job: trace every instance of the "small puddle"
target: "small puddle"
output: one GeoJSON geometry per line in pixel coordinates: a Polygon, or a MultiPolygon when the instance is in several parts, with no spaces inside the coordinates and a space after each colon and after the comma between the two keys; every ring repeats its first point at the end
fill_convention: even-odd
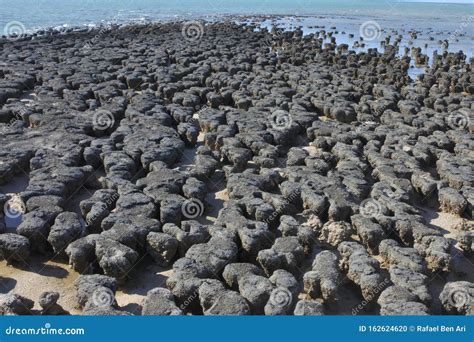
{"type": "Polygon", "coordinates": [[[29,183],[29,178],[28,174],[20,173],[22,174],[19,174],[13,178],[6,184],[0,186],[0,192],[7,194],[8,193],[15,193],[17,194],[23,191],[25,191],[29,183]]]}

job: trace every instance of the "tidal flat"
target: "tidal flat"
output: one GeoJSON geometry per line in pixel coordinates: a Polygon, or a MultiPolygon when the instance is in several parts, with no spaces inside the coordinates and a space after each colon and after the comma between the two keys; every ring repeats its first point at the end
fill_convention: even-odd
{"type": "MultiPolygon", "coordinates": [[[[0,314],[17,315],[336,315],[405,315],[474,314],[474,223],[474,79],[472,50],[454,50],[448,33],[429,40],[438,47],[427,50],[416,38],[428,32],[385,30],[370,19],[355,29],[310,25],[308,32],[278,16],[258,16],[207,22],[201,20],[102,26],[92,29],[45,30],[0,39],[0,224],[0,314]]],[[[457,36],[458,43],[469,48],[469,37],[457,36]]]]}

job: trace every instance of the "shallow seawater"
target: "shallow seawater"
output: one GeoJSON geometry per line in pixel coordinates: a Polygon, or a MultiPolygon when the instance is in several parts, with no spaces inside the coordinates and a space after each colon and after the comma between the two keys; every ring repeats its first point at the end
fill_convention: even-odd
{"type": "Polygon", "coordinates": [[[138,21],[172,20],[178,18],[209,18],[227,15],[300,15],[315,16],[322,20],[330,21],[336,26],[363,18],[367,20],[378,20],[383,27],[393,25],[398,28],[428,25],[435,31],[453,31],[460,29],[460,33],[473,37],[474,2],[470,0],[456,0],[460,3],[422,3],[415,1],[389,0],[263,0],[186,0],[174,1],[152,0],[0,0],[0,29],[12,21],[18,21],[28,29],[61,26],[78,26],[90,24],[98,24],[111,21],[121,22],[138,21]]]}
{"type": "MultiPolygon", "coordinates": [[[[49,27],[62,28],[86,26],[92,27],[108,23],[144,23],[160,21],[203,19],[213,21],[231,17],[235,21],[246,22],[246,18],[239,19],[238,16],[275,16],[271,19],[263,19],[261,23],[262,27],[270,27],[274,24],[291,29],[301,27],[305,35],[321,30],[333,31],[338,43],[347,43],[351,49],[354,41],[358,40],[363,32],[364,27],[375,28],[375,34],[364,40],[365,47],[352,49],[357,52],[370,48],[382,49],[380,42],[391,36],[390,44],[399,35],[403,37],[399,45],[399,54],[403,56],[405,48],[420,47],[422,53],[429,57],[428,66],[432,61],[433,52],[442,53],[444,49],[441,44],[445,39],[449,40],[449,52],[456,52],[462,50],[468,59],[474,56],[474,0],[457,0],[446,3],[394,0],[264,0],[188,0],[172,1],[150,0],[59,0],[0,0],[0,33],[16,32],[31,33],[37,29],[49,27]],[[416,34],[416,39],[410,37],[410,33],[416,34]],[[355,38],[349,38],[349,34],[353,34],[355,38]]],[[[413,79],[424,72],[424,66],[415,66],[412,58],[412,65],[407,74],[413,79]]]]}
{"type": "MultiPolygon", "coordinates": [[[[145,23],[155,21],[185,20],[194,19],[219,20],[228,16],[254,16],[265,15],[282,16],[278,19],[266,20],[263,26],[270,26],[275,23],[287,26],[290,30],[300,26],[306,34],[317,31],[324,27],[326,31],[339,31],[334,35],[339,43],[347,43],[351,48],[353,43],[348,37],[349,33],[354,34],[354,40],[358,39],[364,27],[376,28],[376,34],[369,40],[364,40],[365,48],[380,48],[380,42],[388,36],[392,37],[391,43],[398,34],[404,36],[399,46],[402,55],[405,48],[420,47],[423,54],[428,55],[430,64],[434,50],[442,54],[443,48],[440,43],[448,38],[450,52],[462,50],[469,58],[474,56],[474,0],[458,0],[445,3],[393,0],[266,0],[262,1],[246,0],[188,0],[172,1],[150,0],[24,0],[20,2],[11,0],[0,0],[1,13],[0,18],[0,33],[3,26],[3,34],[14,32],[28,33],[40,28],[51,27],[62,28],[84,26],[91,27],[108,23],[145,23]],[[410,39],[410,32],[416,32],[416,39],[410,39]]],[[[423,72],[423,67],[412,66],[408,74],[413,78],[423,72]]]]}
{"type": "Polygon", "coordinates": [[[409,76],[414,79],[417,75],[422,74],[427,66],[431,66],[433,53],[442,54],[445,49],[441,42],[449,38],[449,46],[448,51],[453,52],[462,51],[468,59],[474,56],[474,17],[464,28],[463,34],[452,39],[453,33],[457,31],[455,23],[447,22],[443,29],[434,29],[432,21],[428,18],[420,18],[414,22],[409,20],[405,21],[401,18],[386,18],[380,17],[369,18],[365,16],[348,16],[341,18],[283,16],[275,18],[262,20],[260,26],[269,30],[275,25],[286,30],[302,29],[304,36],[323,30],[332,32],[338,44],[349,44],[349,49],[359,52],[373,47],[383,52],[382,42],[389,38],[389,44],[393,43],[396,37],[401,36],[398,54],[402,57],[406,48],[410,50],[409,56],[412,48],[421,48],[421,53],[429,57],[427,65],[416,65],[412,57],[411,66],[408,72],[409,76]],[[376,29],[369,37],[363,40],[365,47],[354,47],[354,42],[360,41],[360,37],[364,34],[363,27],[367,23],[376,29]],[[416,34],[416,39],[410,35],[413,30],[416,34]],[[348,35],[353,34],[353,39],[348,35]]]}

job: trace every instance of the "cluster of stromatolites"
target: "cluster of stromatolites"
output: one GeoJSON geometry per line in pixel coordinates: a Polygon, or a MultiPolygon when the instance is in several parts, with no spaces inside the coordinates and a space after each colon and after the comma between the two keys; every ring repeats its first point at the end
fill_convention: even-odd
{"type": "MultiPolygon", "coordinates": [[[[75,282],[78,304],[86,315],[126,314],[114,299],[114,293],[133,276],[136,264],[149,260],[173,270],[164,287],[151,290],[141,305],[143,315],[331,314],[350,301],[353,313],[408,314],[474,314],[473,258],[474,168],[473,112],[474,106],[474,73],[463,52],[434,54],[431,67],[414,81],[408,77],[410,56],[399,57],[393,45],[356,53],[341,45],[324,40],[325,32],[303,36],[300,30],[276,35],[254,27],[225,23],[203,25],[202,38],[185,39],[181,23],[133,26],[39,38],[0,42],[0,181],[7,185],[16,174],[28,174],[28,185],[20,194],[0,194],[1,215],[22,213],[21,222],[13,231],[0,222],[0,256],[17,268],[39,254],[62,259],[81,275],[75,282]],[[203,220],[210,209],[205,197],[217,183],[229,195],[214,221],[203,220]],[[427,211],[456,218],[458,223],[450,232],[430,223],[427,211]],[[91,193],[76,212],[65,209],[80,188],[91,193]],[[185,167],[181,166],[194,146],[198,148],[185,167]]],[[[28,314],[34,302],[13,293],[0,295],[0,314],[28,314]]],[[[64,314],[56,292],[45,292],[40,299],[46,314],[64,314]]]]}

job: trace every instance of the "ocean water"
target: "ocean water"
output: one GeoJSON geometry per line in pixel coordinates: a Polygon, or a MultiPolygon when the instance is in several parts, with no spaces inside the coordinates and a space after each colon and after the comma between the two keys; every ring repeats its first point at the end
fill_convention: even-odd
{"type": "Polygon", "coordinates": [[[404,38],[400,45],[402,48],[415,46],[422,47],[425,54],[431,55],[434,50],[442,50],[441,41],[448,38],[450,43],[449,51],[463,50],[468,57],[474,56],[474,0],[431,0],[432,2],[425,0],[294,0],[174,0],[0,0],[0,35],[18,31],[22,33],[48,27],[62,27],[95,26],[111,23],[128,23],[132,22],[145,23],[154,21],[185,20],[195,19],[216,20],[230,16],[243,23],[249,20],[243,16],[270,15],[276,16],[258,24],[269,27],[275,24],[290,29],[301,27],[305,33],[311,33],[324,27],[327,31],[336,26],[338,32],[336,36],[339,43],[352,43],[347,37],[349,33],[354,34],[357,40],[362,25],[367,22],[376,23],[382,33],[376,39],[366,42],[366,47],[380,47],[380,41],[387,37],[402,34],[404,38]],[[417,40],[410,39],[408,32],[413,30],[417,31],[417,40]]]}
{"type": "MultiPolygon", "coordinates": [[[[378,17],[387,20],[400,19],[414,24],[418,21],[430,21],[433,26],[450,29],[454,29],[470,16],[474,16],[474,0],[459,0],[455,3],[413,2],[398,0],[180,0],[176,1],[170,0],[0,0],[0,29],[12,21],[17,21],[23,24],[27,30],[31,30],[36,28],[55,27],[63,25],[78,26],[89,24],[98,24],[113,20],[119,22],[155,20],[168,20],[176,18],[207,17],[216,17],[224,15],[253,15],[264,14],[345,17],[378,17]]],[[[474,20],[471,18],[470,26],[471,34],[474,20]]]]}

